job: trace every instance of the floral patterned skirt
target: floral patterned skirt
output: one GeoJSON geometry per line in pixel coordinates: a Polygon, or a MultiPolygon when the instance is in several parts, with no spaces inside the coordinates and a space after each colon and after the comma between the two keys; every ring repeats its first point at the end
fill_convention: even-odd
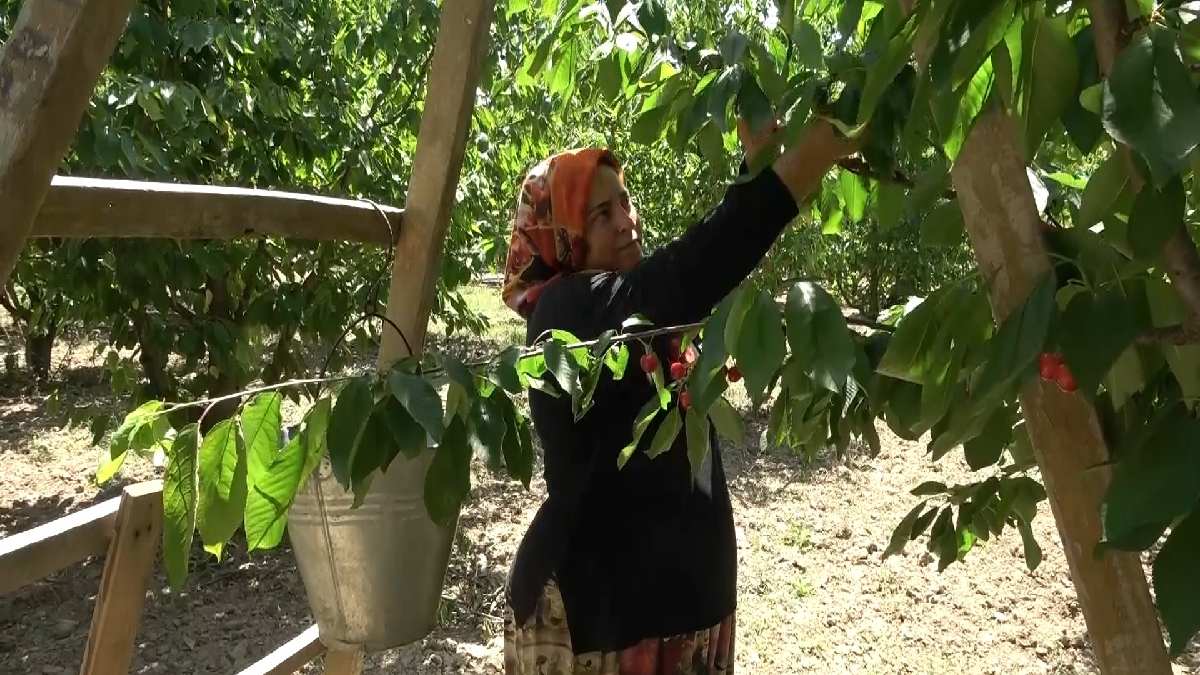
{"type": "Polygon", "coordinates": [[[547,583],[534,613],[523,626],[517,627],[511,607],[506,610],[504,649],[505,675],[732,675],[734,671],[734,648],[735,618],[732,614],[715,627],[696,632],[664,638],[652,638],[616,652],[591,652],[577,655],[573,650],[562,599],[557,584],[552,580],[547,583]]]}

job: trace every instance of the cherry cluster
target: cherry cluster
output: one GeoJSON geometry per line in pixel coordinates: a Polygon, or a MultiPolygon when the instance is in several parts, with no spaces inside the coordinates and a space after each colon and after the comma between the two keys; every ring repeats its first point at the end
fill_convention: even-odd
{"type": "MultiPolygon", "coordinates": [[[[689,344],[685,350],[682,346],[682,339],[676,335],[670,342],[670,357],[671,361],[668,370],[671,381],[683,381],[699,359],[699,353],[694,344],[689,344]]],[[[646,374],[653,374],[659,367],[659,360],[654,352],[649,350],[640,358],[640,367],[646,374]]],[[[738,381],[743,377],[736,364],[723,369],[727,380],[732,383],[738,381]]],[[[679,395],[679,405],[685,411],[691,407],[691,394],[685,387],[679,395]]]]}
{"type": "Polygon", "coordinates": [[[1077,382],[1067,366],[1061,353],[1056,352],[1052,353],[1046,352],[1039,355],[1039,373],[1042,379],[1055,382],[1062,391],[1073,392],[1077,390],[1077,382]]]}

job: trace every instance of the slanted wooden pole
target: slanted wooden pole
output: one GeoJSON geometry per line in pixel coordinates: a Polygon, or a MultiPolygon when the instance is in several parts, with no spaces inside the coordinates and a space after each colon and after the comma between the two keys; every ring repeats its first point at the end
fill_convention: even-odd
{"type": "Polygon", "coordinates": [[[237,675],[291,675],[322,654],[326,651],[325,645],[320,642],[318,626],[314,624],[300,634],[249,667],[240,671],[237,675]]]}
{"type": "MultiPolygon", "coordinates": [[[[421,351],[440,273],[444,235],[449,223],[463,158],[480,72],[493,13],[493,0],[445,0],[442,5],[439,32],[434,50],[405,209],[404,221],[395,251],[386,316],[399,326],[414,351],[421,351]]],[[[361,669],[361,650],[331,647],[326,657],[326,672],[346,675],[361,669]]],[[[404,340],[389,326],[383,326],[378,366],[384,370],[408,353],[404,340]]],[[[391,471],[415,470],[424,464],[415,462],[404,466],[393,466],[391,471]]]]}
{"type": "MultiPolygon", "coordinates": [[[[1099,558],[1093,552],[1101,537],[1100,503],[1110,481],[1109,454],[1094,407],[1082,395],[1060,391],[1055,385],[1032,377],[1020,389],[1021,406],[1100,670],[1107,675],[1169,675],[1172,671],[1138,554],[1111,552],[1099,558]]],[[[1042,242],[1039,220],[1015,123],[1002,109],[993,105],[979,116],[951,172],[969,238],[988,289],[994,315],[999,323],[1022,304],[1052,266],[1042,242]]]]}
{"type": "Polygon", "coordinates": [[[126,675],[129,671],[144,605],[146,589],[151,576],[162,532],[162,486],[160,481],[149,481],[124,487],[97,597],[89,634],[80,671],[81,675],[126,675]]]}
{"type": "Polygon", "coordinates": [[[126,23],[133,0],[25,0],[10,38],[0,53],[0,205],[0,288],[6,284],[56,170],[69,147],[99,75],[109,58],[126,23]]]}
{"type": "MultiPolygon", "coordinates": [[[[403,331],[413,349],[419,352],[423,343],[440,273],[444,238],[449,221],[460,172],[478,84],[482,58],[486,51],[494,0],[444,0],[439,33],[434,52],[405,207],[405,216],[395,253],[386,315],[403,331]]],[[[384,369],[407,354],[404,343],[392,328],[384,326],[378,365],[384,369]]]]}

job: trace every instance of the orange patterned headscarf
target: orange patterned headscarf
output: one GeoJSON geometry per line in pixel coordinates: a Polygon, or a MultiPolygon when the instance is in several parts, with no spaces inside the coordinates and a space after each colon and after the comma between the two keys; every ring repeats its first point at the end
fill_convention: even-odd
{"type": "Polygon", "coordinates": [[[529,318],[545,286],[562,275],[581,270],[586,258],[586,225],[587,202],[596,170],[602,165],[613,167],[623,183],[621,166],[612,153],[605,149],[588,148],[567,151],[548,158],[532,168],[523,180],[516,206],[501,296],[505,303],[525,318],[529,318]]]}

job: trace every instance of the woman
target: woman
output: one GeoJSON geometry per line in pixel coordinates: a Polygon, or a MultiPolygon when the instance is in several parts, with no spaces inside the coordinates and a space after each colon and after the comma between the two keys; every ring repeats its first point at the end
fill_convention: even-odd
{"type": "MultiPolygon", "coordinates": [[[[636,413],[653,394],[653,385],[633,373],[616,382],[605,372],[594,396],[594,407],[576,423],[568,399],[530,391],[531,414],[545,454],[544,474],[548,493],[519,548],[509,579],[504,664],[508,675],[634,675],[732,673],[736,584],[736,546],[731,506],[720,455],[713,445],[710,465],[693,481],[683,433],[667,452],[650,461],[641,447],[619,471],[616,456],[629,441],[636,413]]],[[[507,304],[527,319],[527,341],[554,327],[588,340],[639,312],[661,327],[701,321],[719,301],[748,276],[833,163],[852,149],[823,121],[807,128],[800,141],[755,178],[729,188],[721,204],[677,239],[643,260],[640,222],[624,183],[620,164],[608,150],[586,149],[561,153],[537,165],[522,181],[502,293],[507,304]]],[[[770,132],[753,138],[739,121],[739,135],[750,158],[770,141],[770,132]]],[[[665,336],[652,345],[660,355],[667,353],[665,336]]],[[[653,426],[641,438],[644,447],[655,434],[653,426]]]]}

